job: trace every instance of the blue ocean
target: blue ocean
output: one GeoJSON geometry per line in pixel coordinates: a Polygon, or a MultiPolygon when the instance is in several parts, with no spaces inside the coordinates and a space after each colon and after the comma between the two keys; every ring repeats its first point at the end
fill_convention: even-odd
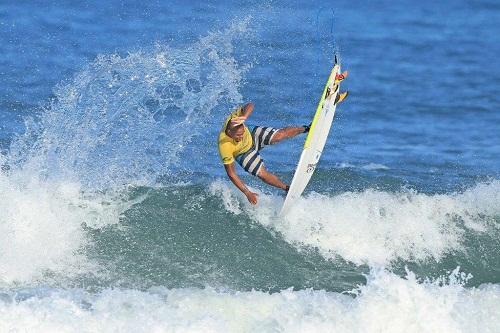
{"type": "MultiPolygon", "coordinates": [[[[485,332],[500,333],[500,14],[500,4],[497,0],[389,1],[158,1],[1,1],[0,6],[0,332],[485,332]],[[256,107],[247,124],[278,127],[307,125],[311,120],[336,54],[349,75],[340,88],[349,91],[349,97],[338,106],[331,132],[313,178],[304,193],[287,215],[278,215],[285,194],[236,168],[243,181],[258,195],[258,204],[253,207],[227,177],[218,153],[217,138],[225,117],[238,105],[252,101],[256,107]]],[[[261,151],[267,168],[289,184],[293,176],[306,136],[300,135],[261,151]]]]}

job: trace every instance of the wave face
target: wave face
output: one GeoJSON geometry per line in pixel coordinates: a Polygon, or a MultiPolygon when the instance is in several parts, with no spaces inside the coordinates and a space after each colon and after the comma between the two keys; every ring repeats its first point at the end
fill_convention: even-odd
{"type": "Polygon", "coordinates": [[[0,260],[4,285],[44,281],[63,286],[71,286],[88,280],[97,289],[115,286],[144,289],[159,285],[171,288],[214,287],[229,287],[236,290],[283,290],[291,287],[345,291],[365,282],[364,276],[370,267],[384,267],[392,272],[402,273],[407,265],[420,277],[436,277],[459,266],[467,272],[473,272],[472,286],[495,281],[498,253],[498,223],[500,216],[496,205],[499,188],[498,181],[479,184],[462,192],[430,195],[413,191],[397,192],[368,190],[330,195],[311,194],[303,198],[290,214],[284,217],[276,216],[284,198],[258,190],[260,203],[257,208],[249,204],[243,196],[226,181],[216,180],[207,188],[202,185],[174,185],[166,187],[131,187],[127,191],[88,196],[69,184],[48,188],[35,184],[23,191],[9,192],[13,202],[6,205],[4,218],[16,216],[5,223],[4,253],[9,253],[0,260]],[[36,208],[37,214],[22,212],[27,203],[36,208]],[[17,233],[32,238],[31,242],[8,236],[17,233]],[[47,254],[42,257],[37,254],[41,251],[47,254]]]}

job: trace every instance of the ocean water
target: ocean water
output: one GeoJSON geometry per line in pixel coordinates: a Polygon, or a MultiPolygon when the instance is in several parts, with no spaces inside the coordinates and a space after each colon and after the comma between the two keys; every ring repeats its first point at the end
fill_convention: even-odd
{"type": "MultiPolygon", "coordinates": [[[[500,53],[500,5],[494,0],[477,0],[351,2],[343,1],[230,1],[185,2],[181,1],[99,1],[1,2],[0,11],[0,332],[500,332],[500,71],[497,60],[500,53]],[[244,180],[259,194],[257,206],[251,206],[226,177],[218,157],[216,139],[222,122],[233,106],[252,100],[256,106],[249,123],[279,127],[309,123],[336,52],[350,75],[341,88],[350,90],[349,98],[340,105],[323,156],[307,190],[287,216],[277,216],[284,194],[237,170],[244,180]]],[[[300,136],[262,151],[267,167],[289,183],[305,137],[300,136]]]]}

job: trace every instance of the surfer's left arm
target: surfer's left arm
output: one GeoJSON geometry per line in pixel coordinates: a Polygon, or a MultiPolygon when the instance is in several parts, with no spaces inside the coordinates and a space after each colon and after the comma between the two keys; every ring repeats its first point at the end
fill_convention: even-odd
{"type": "Polygon", "coordinates": [[[228,176],[233,183],[247,198],[250,203],[254,205],[257,204],[257,193],[255,193],[249,190],[244,183],[239,177],[235,171],[234,162],[229,164],[224,164],[225,169],[228,176]]]}

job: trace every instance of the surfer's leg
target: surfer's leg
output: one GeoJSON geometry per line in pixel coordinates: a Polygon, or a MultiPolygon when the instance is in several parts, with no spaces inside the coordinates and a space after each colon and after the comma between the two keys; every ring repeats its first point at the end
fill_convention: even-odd
{"type": "Polygon", "coordinates": [[[266,170],[263,164],[262,164],[259,169],[257,173],[257,176],[266,183],[268,184],[284,190],[288,190],[288,186],[281,181],[277,176],[271,173],[266,170]]]}
{"type": "Polygon", "coordinates": [[[271,144],[274,144],[284,139],[291,138],[306,131],[306,129],[303,125],[298,127],[287,127],[279,129],[274,135],[271,139],[271,144]]]}
{"type": "Polygon", "coordinates": [[[252,133],[255,149],[259,150],[263,149],[266,146],[272,144],[272,140],[279,130],[274,128],[270,127],[255,126],[252,131],[252,133]]]}

